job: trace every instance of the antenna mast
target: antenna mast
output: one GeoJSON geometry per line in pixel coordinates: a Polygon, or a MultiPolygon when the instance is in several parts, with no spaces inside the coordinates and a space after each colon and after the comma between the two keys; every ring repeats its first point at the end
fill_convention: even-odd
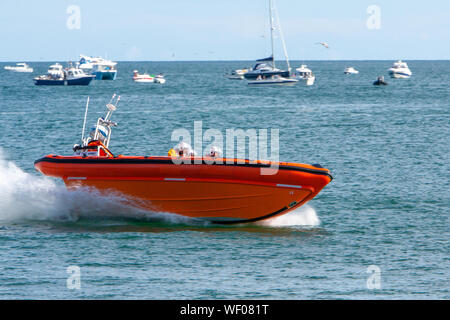
{"type": "Polygon", "coordinates": [[[88,109],[89,105],[90,98],[88,95],[86,106],[84,119],[82,133],[81,141],[83,142],[84,140],[85,127],[87,118],[88,109]]]}
{"type": "Polygon", "coordinates": [[[284,54],[286,59],[286,61],[288,68],[289,73],[291,69],[288,56],[285,42],[281,26],[279,16],[278,11],[274,5],[274,7],[276,15],[277,22],[279,30],[283,47],[284,54]]]}
{"type": "Polygon", "coordinates": [[[274,47],[274,29],[273,25],[272,8],[272,0],[269,0],[269,14],[270,20],[271,38],[271,42],[272,60],[272,64],[275,69],[274,47]]]}

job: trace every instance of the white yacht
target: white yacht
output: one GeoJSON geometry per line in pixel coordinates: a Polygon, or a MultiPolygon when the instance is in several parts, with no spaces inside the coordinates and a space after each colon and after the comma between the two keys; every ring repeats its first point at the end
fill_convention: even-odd
{"type": "Polygon", "coordinates": [[[94,68],[96,64],[101,63],[104,59],[100,57],[93,57],[82,55],[80,55],[79,66],[79,68],[84,70],[84,72],[91,72],[94,68]]]}
{"type": "Polygon", "coordinates": [[[117,75],[117,71],[116,67],[117,63],[109,60],[104,59],[100,57],[93,57],[82,55],[80,55],[79,66],[84,72],[95,75],[97,80],[115,80],[117,75]]]}
{"type": "Polygon", "coordinates": [[[352,67],[347,67],[346,69],[345,67],[344,74],[357,74],[360,72],[352,67]]]}
{"type": "Polygon", "coordinates": [[[313,85],[315,81],[315,76],[312,72],[307,66],[308,65],[301,65],[301,67],[297,68],[294,74],[294,78],[298,80],[303,84],[309,86],[313,85]]]}
{"type": "Polygon", "coordinates": [[[26,63],[17,63],[16,66],[5,66],[4,69],[7,70],[15,72],[20,72],[29,73],[33,72],[33,68],[29,67],[26,63]]]}
{"type": "Polygon", "coordinates": [[[389,74],[392,78],[403,79],[409,78],[412,74],[412,73],[408,66],[406,62],[400,60],[396,62],[395,62],[392,67],[388,70],[389,74]]]}

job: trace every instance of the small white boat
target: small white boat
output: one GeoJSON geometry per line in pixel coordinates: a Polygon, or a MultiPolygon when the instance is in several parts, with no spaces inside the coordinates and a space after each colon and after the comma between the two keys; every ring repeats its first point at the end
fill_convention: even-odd
{"type": "Polygon", "coordinates": [[[239,69],[233,70],[230,74],[226,75],[227,78],[233,80],[242,80],[246,77],[243,76],[248,72],[252,70],[251,68],[245,68],[243,69],[239,69]]]}
{"type": "Polygon", "coordinates": [[[411,77],[412,73],[408,66],[406,62],[402,62],[400,59],[399,61],[395,62],[392,67],[388,69],[389,75],[393,78],[402,79],[406,79],[410,77],[411,77]]]}
{"type": "Polygon", "coordinates": [[[344,74],[359,74],[359,71],[357,70],[352,67],[347,67],[346,69],[345,67],[344,74]]]}
{"type": "Polygon", "coordinates": [[[162,84],[166,81],[163,75],[161,74],[155,75],[157,76],[150,75],[146,73],[140,74],[139,73],[137,70],[134,70],[133,73],[133,81],[140,83],[157,83],[162,84]]]}
{"type": "Polygon", "coordinates": [[[11,71],[16,72],[30,73],[33,72],[33,68],[29,67],[26,63],[17,63],[16,66],[5,66],[4,69],[7,70],[11,71]]]}
{"type": "Polygon", "coordinates": [[[275,75],[267,78],[259,77],[255,80],[248,81],[248,85],[293,85],[299,82],[299,80],[294,78],[291,78],[283,77],[279,75],[275,75]]]}
{"type": "Polygon", "coordinates": [[[159,74],[155,76],[154,77],[154,81],[155,83],[164,84],[166,81],[163,75],[164,74],[159,74]]]}
{"type": "Polygon", "coordinates": [[[295,73],[294,74],[294,78],[298,80],[303,84],[309,86],[313,85],[315,81],[315,76],[309,68],[307,68],[307,65],[301,65],[301,67],[297,68],[295,73]]]}

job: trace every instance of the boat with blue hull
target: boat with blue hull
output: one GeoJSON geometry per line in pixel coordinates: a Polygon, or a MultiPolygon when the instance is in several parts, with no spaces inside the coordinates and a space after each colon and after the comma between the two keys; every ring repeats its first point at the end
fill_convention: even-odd
{"type": "Polygon", "coordinates": [[[64,70],[60,64],[56,64],[49,67],[47,74],[34,78],[35,85],[53,85],[68,86],[76,85],[83,86],[91,84],[89,83],[96,77],[93,75],[88,75],[83,72],[83,70],[77,68],[71,67],[65,69],[64,70]]]}
{"type": "Polygon", "coordinates": [[[94,75],[96,80],[115,80],[117,75],[117,71],[116,67],[117,63],[109,60],[104,59],[100,57],[92,57],[80,55],[79,68],[86,72],[86,73],[94,75]]]}
{"type": "Polygon", "coordinates": [[[116,63],[109,63],[107,64],[101,64],[97,65],[95,71],[92,73],[95,75],[95,79],[98,80],[115,80],[117,75],[117,71],[115,68],[116,63]]]}

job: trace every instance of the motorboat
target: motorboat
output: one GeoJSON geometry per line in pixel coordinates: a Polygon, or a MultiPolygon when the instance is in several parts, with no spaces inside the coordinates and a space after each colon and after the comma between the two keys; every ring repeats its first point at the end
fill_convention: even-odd
{"type": "Polygon", "coordinates": [[[166,80],[165,79],[163,75],[163,74],[154,75],[150,75],[146,73],[140,74],[139,74],[138,70],[134,70],[133,73],[133,81],[140,83],[153,83],[164,84],[166,80]]]}
{"type": "Polygon", "coordinates": [[[84,71],[86,73],[91,73],[97,63],[101,63],[104,59],[100,57],[93,57],[84,55],[80,55],[80,58],[78,63],[78,67],[84,71]]]}
{"type": "Polygon", "coordinates": [[[306,66],[308,65],[301,65],[301,67],[297,68],[295,72],[293,77],[298,80],[303,84],[309,86],[313,85],[315,81],[315,76],[311,70],[306,66]]]}
{"type": "Polygon", "coordinates": [[[42,75],[34,78],[34,81],[36,85],[64,85],[65,73],[62,65],[58,63],[49,66],[48,70],[46,75],[42,75]]]}
{"type": "Polygon", "coordinates": [[[248,85],[260,86],[263,85],[293,85],[299,82],[299,80],[295,78],[290,78],[282,77],[278,75],[273,75],[275,76],[267,77],[263,77],[259,76],[256,80],[252,80],[248,81],[248,85]]]}
{"type": "Polygon", "coordinates": [[[388,69],[389,75],[393,78],[401,79],[405,79],[411,77],[412,73],[407,64],[407,63],[400,60],[398,60],[398,61],[394,63],[392,67],[388,69]]]}
{"type": "MultiPolygon", "coordinates": [[[[119,195],[128,205],[153,212],[165,212],[225,224],[253,222],[278,216],[300,207],[315,197],[332,179],[330,171],[317,164],[312,165],[295,163],[228,158],[224,158],[220,153],[211,151],[207,156],[197,156],[184,147],[170,149],[167,156],[134,156],[116,155],[109,148],[112,128],[118,125],[111,120],[111,115],[117,108],[120,98],[113,96],[107,107],[106,116],[97,119],[88,136],[84,138],[85,118],[81,143],[74,146],[72,155],[66,156],[49,154],[35,161],[34,167],[44,175],[62,179],[69,190],[76,190],[80,188],[97,189],[100,195],[119,195]],[[268,174],[262,174],[263,170],[269,170],[274,164],[277,169],[268,174]]],[[[88,99],[85,115],[89,104],[88,99]]]]}
{"type": "Polygon", "coordinates": [[[83,70],[86,73],[95,75],[95,80],[115,80],[117,75],[117,71],[116,67],[117,63],[110,60],[107,60],[100,57],[93,57],[82,55],[80,55],[80,59],[78,63],[79,68],[83,70]]]}
{"type": "Polygon", "coordinates": [[[165,80],[163,73],[162,75],[161,73],[154,76],[154,82],[160,84],[164,84],[166,82],[166,78],[165,80]]]}
{"type": "Polygon", "coordinates": [[[387,85],[389,84],[385,81],[384,76],[379,76],[375,82],[374,81],[373,85],[382,86],[387,85]]]}
{"type": "Polygon", "coordinates": [[[107,60],[103,61],[103,62],[96,65],[93,71],[96,80],[115,80],[117,75],[117,71],[116,67],[117,63],[107,60]]]}
{"type": "Polygon", "coordinates": [[[96,76],[85,74],[83,70],[72,66],[70,66],[64,70],[61,64],[56,63],[56,64],[50,66],[48,70],[46,75],[42,75],[34,78],[35,85],[89,85],[90,83],[96,76]]]}
{"type": "Polygon", "coordinates": [[[357,70],[352,67],[347,67],[346,69],[345,67],[344,74],[359,74],[359,71],[357,70]]]}
{"type": "Polygon", "coordinates": [[[33,68],[29,67],[26,63],[16,63],[16,66],[5,66],[4,69],[7,70],[15,72],[27,73],[31,73],[33,72],[33,68]]]}
{"type": "Polygon", "coordinates": [[[154,81],[154,77],[146,73],[142,74],[139,74],[138,70],[134,70],[133,73],[133,78],[132,76],[133,81],[143,83],[153,83],[154,81]]]}
{"type": "Polygon", "coordinates": [[[278,14],[275,10],[273,3],[273,0],[269,0],[270,33],[271,37],[271,56],[261,59],[256,60],[257,63],[255,65],[252,69],[244,74],[244,78],[248,80],[256,80],[259,76],[264,77],[280,76],[287,78],[291,76],[290,72],[291,70],[285,43],[278,16],[278,14]],[[276,67],[274,55],[274,30],[279,30],[278,35],[281,40],[286,61],[287,66],[287,70],[283,70],[276,67]],[[277,26],[274,25],[274,10],[277,26]]]}
{"type": "Polygon", "coordinates": [[[241,80],[245,79],[244,77],[245,73],[246,73],[253,70],[252,68],[245,68],[241,69],[238,69],[234,70],[229,74],[226,75],[227,78],[231,80],[241,80]]]}

